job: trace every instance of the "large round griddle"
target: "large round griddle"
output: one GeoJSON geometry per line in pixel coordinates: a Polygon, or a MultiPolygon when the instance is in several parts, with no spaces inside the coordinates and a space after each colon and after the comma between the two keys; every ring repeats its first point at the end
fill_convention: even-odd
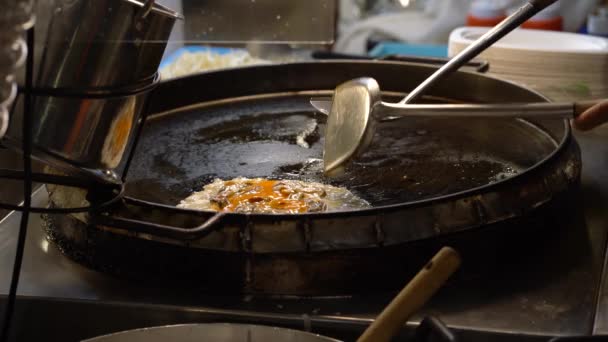
{"type": "Polygon", "coordinates": [[[196,108],[157,117],[149,120],[142,143],[147,153],[137,153],[130,174],[127,191],[132,197],[173,205],[216,178],[227,180],[238,177],[261,177],[277,179],[296,179],[328,183],[349,189],[377,208],[447,196],[499,182],[538,163],[556,149],[559,143],[543,132],[541,128],[526,122],[514,120],[452,120],[412,118],[380,125],[372,147],[366,154],[347,167],[343,173],[330,177],[324,176],[322,168],[322,158],[326,117],[309,109],[309,96],[285,94],[272,98],[253,98],[230,103],[196,108]],[[298,143],[298,136],[309,130],[313,131],[298,143]]]}
{"type": "MultiPolygon", "coordinates": [[[[49,234],[67,253],[92,266],[129,276],[161,273],[173,279],[184,278],[207,286],[250,292],[301,294],[349,293],[374,279],[403,279],[409,264],[406,260],[395,269],[395,261],[409,253],[406,246],[459,233],[473,232],[485,226],[497,225],[509,231],[508,221],[525,217],[550,204],[577,183],[580,173],[580,156],[566,121],[408,119],[379,125],[371,150],[335,178],[324,177],[320,164],[325,116],[314,112],[308,102],[310,96],[326,95],[339,83],[362,75],[376,78],[387,92],[384,97],[401,96],[431,73],[435,68],[409,63],[335,61],[251,67],[200,74],[163,83],[152,96],[151,113],[138,146],[128,177],[127,194],[130,198],[110,212],[86,216],[50,216],[49,234]],[[228,214],[214,221],[209,230],[197,229],[216,213],[174,209],[179,200],[216,178],[228,179],[240,176],[299,179],[325,182],[345,187],[371,203],[371,209],[295,215],[260,215],[228,214]],[[305,139],[310,148],[298,146],[296,136],[312,125],[316,129],[305,139]]],[[[543,96],[516,85],[474,73],[458,72],[436,87],[426,101],[455,102],[543,102],[543,96]]],[[[73,205],[84,199],[85,194],[63,188],[51,188],[51,204],[58,206],[73,205]]]]}

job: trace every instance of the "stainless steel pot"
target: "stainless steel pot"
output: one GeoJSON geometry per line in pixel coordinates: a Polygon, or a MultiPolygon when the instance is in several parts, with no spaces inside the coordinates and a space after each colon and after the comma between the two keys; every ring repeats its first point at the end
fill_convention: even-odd
{"type": "MultiPolygon", "coordinates": [[[[88,97],[84,98],[60,97],[54,98],[46,96],[37,98],[34,103],[39,111],[34,112],[34,146],[33,153],[36,158],[70,174],[87,177],[92,177],[113,183],[118,182],[119,178],[115,171],[120,165],[131,146],[130,141],[150,92],[155,84],[144,84],[130,94],[108,94],[106,98],[88,97]]],[[[13,120],[10,133],[5,139],[4,143],[16,149],[21,149],[20,122],[13,120]]]]}
{"type": "Polygon", "coordinates": [[[256,325],[234,324],[227,324],[218,323],[214,324],[191,324],[155,327],[133,330],[106,335],[86,340],[83,342],[163,342],[167,341],[176,342],[267,342],[271,341],[294,342],[338,342],[338,340],[306,332],[282,328],[256,325]]]}
{"type": "Polygon", "coordinates": [[[45,43],[37,77],[36,86],[54,88],[75,88],[124,87],[153,77],[157,70],[164,52],[166,44],[175,22],[181,15],[150,0],[114,0],[100,1],[80,0],[60,1],[54,0],[38,10],[46,9],[52,13],[46,31],[45,43]]]}
{"type": "MultiPolygon", "coordinates": [[[[50,1],[46,5],[51,14],[35,81],[35,95],[33,115],[33,139],[35,157],[70,172],[76,172],[99,177],[115,182],[114,170],[122,160],[142,111],[148,92],[158,81],[157,71],[175,20],[182,18],[179,14],[149,0],[144,3],[132,0],[91,1],[85,0],[70,1],[50,1]]],[[[8,144],[19,149],[21,138],[19,120],[14,120],[9,129],[8,144]]],[[[45,32],[43,26],[38,32],[45,32]]]]}

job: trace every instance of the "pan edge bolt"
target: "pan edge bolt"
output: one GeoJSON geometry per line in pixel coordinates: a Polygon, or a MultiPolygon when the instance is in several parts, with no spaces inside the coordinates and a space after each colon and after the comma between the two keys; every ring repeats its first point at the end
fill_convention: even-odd
{"type": "Polygon", "coordinates": [[[384,246],[386,235],[386,234],[383,228],[383,224],[382,219],[381,217],[377,217],[375,222],[374,227],[376,238],[376,242],[379,247],[380,247],[384,246]]]}

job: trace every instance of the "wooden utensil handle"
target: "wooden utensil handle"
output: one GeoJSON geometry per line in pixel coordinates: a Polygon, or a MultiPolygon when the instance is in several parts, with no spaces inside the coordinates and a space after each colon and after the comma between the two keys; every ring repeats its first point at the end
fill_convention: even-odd
{"type": "Polygon", "coordinates": [[[599,99],[601,100],[590,100],[575,102],[574,105],[574,117],[577,117],[592,107],[598,104],[608,100],[604,99],[599,99]]]}
{"type": "Polygon", "coordinates": [[[604,122],[608,121],[608,99],[603,99],[601,100],[592,100],[576,102],[574,105],[574,121],[573,123],[575,127],[580,130],[588,130],[604,122]]]}
{"type": "Polygon", "coordinates": [[[449,247],[445,247],[440,250],[391,302],[380,314],[376,319],[357,341],[360,342],[378,342],[389,341],[399,330],[410,316],[424,305],[430,298],[458,268],[461,262],[459,254],[453,249],[449,247]]]}

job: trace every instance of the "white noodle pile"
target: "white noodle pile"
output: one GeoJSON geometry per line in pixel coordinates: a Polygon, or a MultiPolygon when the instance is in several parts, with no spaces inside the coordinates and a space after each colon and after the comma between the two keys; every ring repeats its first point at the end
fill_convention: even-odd
{"type": "Polygon", "coordinates": [[[265,64],[270,63],[264,60],[255,58],[245,51],[237,51],[221,54],[209,51],[191,52],[186,51],[170,64],[160,70],[161,78],[165,80],[204,71],[250,65],[265,64]]]}

